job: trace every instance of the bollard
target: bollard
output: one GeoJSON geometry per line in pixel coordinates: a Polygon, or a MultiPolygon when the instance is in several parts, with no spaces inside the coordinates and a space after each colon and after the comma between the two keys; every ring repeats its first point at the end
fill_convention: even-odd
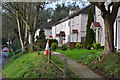
{"type": "Polygon", "coordinates": [[[65,58],[64,61],[64,78],[67,78],[67,58],[65,58]]]}

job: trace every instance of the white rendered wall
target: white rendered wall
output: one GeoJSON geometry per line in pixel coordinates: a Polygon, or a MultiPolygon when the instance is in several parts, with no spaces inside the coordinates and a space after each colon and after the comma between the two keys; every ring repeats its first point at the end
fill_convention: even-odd
{"type": "MultiPolygon", "coordinates": [[[[45,35],[46,37],[44,38],[49,39],[49,35],[52,35],[52,30],[50,29],[44,29],[45,33],[45,35]]],[[[39,33],[40,29],[38,29],[35,34],[35,38],[34,36],[35,40],[36,42],[36,36],[39,36],[39,33]]]]}
{"type": "Polygon", "coordinates": [[[119,9],[118,14],[117,18],[118,16],[117,21],[117,50],[120,50],[120,7],[119,9]]]}
{"type": "Polygon", "coordinates": [[[102,47],[103,46],[105,45],[105,38],[104,25],[104,21],[102,17],[101,16],[101,11],[96,7],[95,6],[95,11],[96,21],[94,22],[99,22],[101,26],[101,41],[100,39],[101,43],[100,41],[102,47]]]}

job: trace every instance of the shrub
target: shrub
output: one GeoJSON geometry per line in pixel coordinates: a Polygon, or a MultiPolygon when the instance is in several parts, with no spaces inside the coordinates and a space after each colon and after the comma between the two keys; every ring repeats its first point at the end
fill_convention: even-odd
{"type": "Polygon", "coordinates": [[[66,44],[62,44],[61,49],[62,51],[66,51],[67,49],[67,45],[66,44]]]}
{"type": "Polygon", "coordinates": [[[15,51],[21,48],[20,40],[19,39],[15,39],[12,44],[13,51],[15,51]]]}
{"type": "Polygon", "coordinates": [[[87,49],[90,50],[91,50],[91,46],[89,45],[87,45],[87,49]]]}
{"type": "Polygon", "coordinates": [[[90,27],[92,23],[93,21],[94,23],[94,17],[93,13],[91,9],[89,9],[88,14],[88,19],[86,29],[86,34],[85,45],[86,49],[88,45],[92,45],[95,40],[95,35],[93,29],[90,28],[90,27]]]}
{"type": "Polygon", "coordinates": [[[75,46],[78,50],[79,49],[82,47],[82,44],[78,43],[77,42],[75,46]]]}
{"type": "Polygon", "coordinates": [[[48,40],[50,40],[50,42],[49,46],[51,47],[51,44],[54,43],[58,44],[58,41],[56,39],[42,39],[38,41],[37,44],[40,48],[44,49],[46,45],[47,41],[48,40]]]}
{"type": "Polygon", "coordinates": [[[54,52],[57,48],[57,44],[56,43],[52,43],[51,46],[51,48],[54,52]]]}
{"type": "Polygon", "coordinates": [[[50,47],[52,43],[56,43],[58,46],[58,41],[55,39],[49,39],[50,41],[50,47]]]}
{"type": "Polygon", "coordinates": [[[96,50],[100,49],[100,43],[98,42],[94,43],[91,45],[95,48],[93,49],[98,49],[96,50]]]}

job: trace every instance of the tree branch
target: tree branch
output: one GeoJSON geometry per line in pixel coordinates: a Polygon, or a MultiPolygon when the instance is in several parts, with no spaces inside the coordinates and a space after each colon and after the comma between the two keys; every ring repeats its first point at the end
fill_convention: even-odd
{"type": "Polygon", "coordinates": [[[113,5],[111,14],[113,19],[112,20],[113,23],[116,18],[116,16],[118,12],[118,10],[120,6],[120,1],[118,2],[114,2],[113,5]]]}
{"type": "Polygon", "coordinates": [[[105,7],[105,2],[89,2],[92,4],[96,6],[100,9],[102,13],[102,17],[105,18],[105,17],[108,12],[105,7]]]}
{"type": "Polygon", "coordinates": [[[108,6],[108,11],[110,14],[110,8],[113,4],[113,2],[111,2],[108,6]]]}

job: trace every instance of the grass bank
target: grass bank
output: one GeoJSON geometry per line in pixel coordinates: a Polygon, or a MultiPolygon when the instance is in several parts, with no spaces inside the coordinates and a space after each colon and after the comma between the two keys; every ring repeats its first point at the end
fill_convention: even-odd
{"type": "Polygon", "coordinates": [[[73,50],[69,49],[65,51],[60,50],[56,50],[56,52],[59,52],[70,58],[71,58],[76,61],[79,61],[84,58],[84,59],[88,57],[89,56],[90,58],[90,55],[94,55],[94,57],[96,57],[100,55],[100,52],[102,52],[102,50],[98,50],[92,49],[93,50],[81,49],[71,49],[73,50]],[[99,53],[97,54],[95,56],[95,53],[99,53]]]}
{"type": "MultiPolygon", "coordinates": [[[[63,72],[61,71],[56,67],[53,64],[49,63],[48,64],[47,58],[48,57],[42,54],[42,52],[39,56],[37,53],[38,52],[31,52],[33,53],[29,53],[22,55],[14,60],[13,61],[13,57],[10,58],[10,60],[5,66],[2,71],[4,77],[7,78],[62,78],[63,76],[63,72]]],[[[52,60],[58,65],[62,68],[64,67],[63,62],[62,62],[56,57],[52,55],[52,60]]],[[[77,76],[73,73],[70,71],[68,73],[70,78],[76,78],[77,76]]]]}
{"type": "Polygon", "coordinates": [[[99,61],[98,58],[100,57],[103,50],[98,50],[92,49],[94,50],[80,49],[71,49],[73,50],[68,49],[67,51],[56,50],[56,52],[59,52],[68,57],[78,62],[79,63],[81,63],[92,69],[93,71],[105,78],[120,78],[120,70],[119,65],[120,67],[120,61],[119,63],[120,59],[120,56],[118,55],[119,53],[111,55],[108,55],[105,60],[99,61]]]}

